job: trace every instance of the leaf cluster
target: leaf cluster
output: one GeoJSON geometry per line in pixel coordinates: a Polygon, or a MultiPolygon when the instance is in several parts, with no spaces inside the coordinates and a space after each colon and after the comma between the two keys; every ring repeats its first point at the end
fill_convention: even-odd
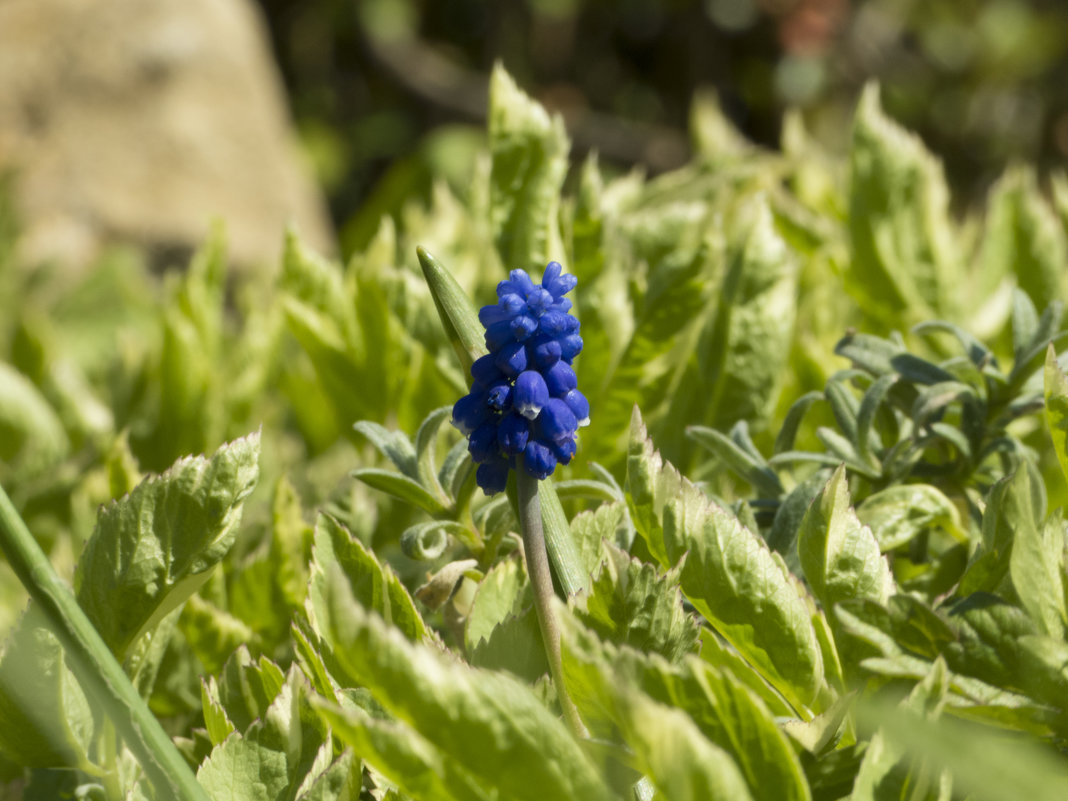
{"type": "MultiPolygon", "coordinates": [[[[567,132],[499,68],[492,79],[489,146],[462,197],[439,185],[428,205],[413,200],[343,267],[310,251],[292,231],[272,281],[230,273],[218,232],[183,273],[156,282],[117,255],[79,282],[13,270],[13,248],[0,247],[0,283],[18,291],[0,335],[0,477],[110,648],[212,797],[335,801],[473,799],[1060,799],[1066,795],[1068,580],[1064,472],[1068,470],[1068,381],[1062,373],[1064,224],[1024,170],[1012,170],[994,190],[985,220],[951,220],[940,167],[916,139],[882,115],[874,88],[860,99],[847,166],[826,157],[792,117],[777,155],[748,146],[706,99],[694,107],[695,162],[667,176],[608,175],[590,158],[566,194],[567,132]],[[561,723],[509,498],[477,495],[464,442],[444,424],[479,343],[469,319],[505,266],[537,270],[558,253],[581,282],[576,305],[587,346],[577,365],[595,420],[581,443],[584,464],[540,492],[562,623],[563,680],[591,736],[578,738],[561,723]]],[[[113,729],[106,704],[87,695],[45,620],[4,580],[0,585],[9,633],[0,662],[0,775],[32,800],[62,796],[150,799],[159,797],[113,729]]]]}

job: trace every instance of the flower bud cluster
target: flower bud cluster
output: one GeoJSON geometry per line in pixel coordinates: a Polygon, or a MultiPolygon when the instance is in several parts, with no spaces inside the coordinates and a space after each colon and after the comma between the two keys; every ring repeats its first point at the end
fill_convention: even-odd
{"type": "Polygon", "coordinates": [[[523,469],[538,480],[551,476],[557,464],[568,464],[577,449],[576,429],[589,423],[589,404],[578,388],[572,362],[582,348],[578,319],[568,313],[572,303],[563,297],[578,283],[575,276],[563,273],[559,262],[549,262],[540,285],[535,285],[525,270],[512,270],[509,279],[498,283],[498,304],[483,306],[478,317],[486,329],[485,340],[489,353],[476,360],[471,367],[473,382],[469,393],[453,406],[453,424],[468,437],[470,454],[477,465],[476,482],[489,495],[505,489],[510,468],[523,469]]]}

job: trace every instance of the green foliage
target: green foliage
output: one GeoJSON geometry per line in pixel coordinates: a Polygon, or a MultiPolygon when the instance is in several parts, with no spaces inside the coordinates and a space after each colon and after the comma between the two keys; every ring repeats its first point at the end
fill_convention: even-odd
{"type": "MultiPolygon", "coordinates": [[[[328,728],[309,705],[310,691],[299,669],[293,668],[258,717],[242,731],[234,730],[215,746],[197,771],[197,778],[213,798],[310,800],[322,796],[328,789],[320,786],[313,795],[313,787],[323,779],[338,787],[328,798],[337,798],[349,780],[351,757],[342,757],[334,764],[328,728]],[[326,778],[327,771],[336,771],[339,776],[326,778]]],[[[355,794],[347,791],[346,796],[351,798],[355,794]]]]}
{"type": "MultiPolygon", "coordinates": [[[[901,797],[907,794],[913,798],[948,799],[952,793],[952,780],[948,771],[938,771],[926,758],[908,757],[903,743],[888,741],[882,731],[877,731],[873,736],[859,769],[852,797],[858,800],[901,797]]],[[[928,720],[937,719],[942,712],[947,689],[947,671],[943,662],[938,660],[927,677],[915,686],[903,704],[905,708],[928,720]]]]}
{"type": "Polygon", "coordinates": [[[837,601],[860,598],[885,604],[893,590],[893,581],[887,564],[880,552],[880,546],[871,530],[862,524],[850,506],[844,466],[839,466],[823,491],[816,496],[802,520],[798,535],[798,546],[801,566],[814,594],[825,608],[832,608],[837,601]]]}
{"type": "Polygon", "coordinates": [[[557,797],[608,798],[607,790],[577,742],[528,687],[502,673],[480,671],[455,662],[425,646],[409,644],[379,618],[369,615],[351,596],[344,594],[333,602],[338,637],[344,647],[336,651],[346,671],[369,689],[388,711],[441,749],[445,758],[453,760],[468,771],[479,786],[497,788],[508,797],[536,799],[547,793],[557,797]]]}
{"type": "Polygon", "coordinates": [[[500,64],[494,68],[490,83],[488,130],[492,165],[490,175],[490,224],[501,260],[511,267],[529,270],[541,269],[561,247],[557,218],[560,192],[567,169],[569,143],[561,117],[550,118],[545,109],[524,94],[500,64]]]}
{"type": "Polygon", "coordinates": [[[8,364],[0,364],[0,392],[4,393],[0,401],[0,443],[0,455],[6,463],[31,473],[38,472],[52,466],[66,455],[70,446],[66,433],[56,412],[41,395],[33,383],[8,364]]]}
{"type": "Polygon", "coordinates": [[[433,745],[407,726],[393,721],[374,718],[360,707],[355,705],[345,708],[318,702],[317,709],[322,718],[330,725],[338,738],[349,746],[385,780],[412,798],[434,798],[446,801],[480,801],[487,797],[467,771],[445,756],[433,745]]]}
{"type": "MultiPolygon", "coordinates": [[[[809,798],[796,755],[761,699],[732,674],[691,656],[675,666],[654,654],[644,654],[625,646],[617,649],[574,621],[567,626],[564,641],[565,677],[580,709],[595,732],[608,735],[615,727],[634,750],[639,770],[643,759],[665,759],[657,740],[668,737],[666,729],[676,726],[677,716],[666,714],[646,718],[650,731],[640,733],[632,727],[635,703],[655,709],[654,702],[684,711],[695,731],[675,744],[684,751],[695,748],[713,753],[723,750],[712,762],[729,775],[736,772],[754,798],[809,798]]],[[[682,770],[681,763],[669,770],[682,770]]],[[[684,764],[687,756],[679,755],[684,764]]]]}
{"type": "Polygon", "coordinates": [[[211,569],[222,559],[235,540],[244,502],[253,489],[259,476],[259,434],[222,446],[211,459],[196,457],[181,460],[161,476],[148,478],[126,496],[102,509],[96,529],[87,543],[75,574],[76,598],[113,652],[122,658],[139,635],[157,625],[162,618],[182,604],[206,580],[211,569]]]}
{"type": "Polygon", "coordinates": [[[647,439],[640,416],[635,410],[626,486],[636,529],[664,565],[681,564],[680,578],[683,593],[726,640],[740,652],[775,688],[800,710],[813,703],[821,687],[823,671],[820,651],[805,603],[782,565],[775,560],[767,546],[729,512],[709,502],[702,493],[669,464],[665,464],[647,439]]]}
{"type": "MultiPolygon", "coordinates": [[[[25,299],[0,324],[0,479],[77,599],[212,797],[339,801],[581,798],[706,799],[1060,798],[1064,795],[1068,642],[1065,503],[1068,498],[1068,390],[1063,361],[1063,181],[1047,203],[1025,169],[1011,171],[993,192],[985,221],[953,222],[938,162],[881,111],[874,87],[860,99],[846,173],[790,118],[781,155],[748,146],[707,98],[694,107],[695,162],[658,178],[613,175],[587,159],[568,194],[565,131],[498,67],[492,85],[489,144],[460,195],[439,184],[429,206],[405,203],[343,267],[313,252],[291,231],[274,279],[229,272],[219,230],[184,273],[153,282],[117,255],[81,281],[0,263],[0,280],[25,299]],[[575,303],[586,347],[575,363],[593,410],[575,461],[539,490],[563,633],[563,688],[552,680],[518,538],[514,501],[477,492],[464,442],[446,423],[483,343],[475,310],[507,267],[539,268],[556,257],[581,279],[575,303]],[[560,689],[573,698],[590,738],[572,734],[560,720],[560,689]]],[[[102,707],[79,683],[57,638],[7,575],[0,582],[0,623],[11,629],[0,661],[0,777],[34,797],[160,798],[102,707]]]]}
{"type": "Polygon", "coordinates": [[[637,747],[637,768],[648,775],[662,797],[690,801],[699,799],[748,801],[751,797],[738,770],[723,751],[702,737],[685,714],[639,697],[625,704],[622,718],[624,730],[637,747]]]}
{"type": "Polygon", "coordinates": [[[989,227],[983,244],[987,270],[995,272],[1010,264],[1017,283],[1037,308],[1044,308],[1055,300],[1064,298],[1062,270],[1068,251],[1063,227],[1048,202],[1041,196],[1033,170],[1014,168],[1007,173],[992,191],[989,227]]]}
{"type": "Polygon", "coordinates": [[[88,766],[88,755],[94,728],[92,711],[83,690],[65,663],[63,648],[36,608],[32,606],[23,616],[8,641],[0,665],[0,743],[7,758],[30,767],[70,766],[84,768],[88,766]]]}
{"type": "Polygon", "coordinates": [[[1044,371],[1044,396],[1046,421],[1049,429],[1057,459],[1065,476],[1068,477],[1068,380],[1057,362],[1056,355],[1051,345],[1048,349],[1044,371]]]}
{"type": "Polygon", "coordinates": [[[626,552],[606,542],[603,547],[604,556],[578,617],[604,640],[619,644],[626,644],[643,651],[660,654],[675,662],[695,647],[698,634],[696,623],[684,612],[679,587],[679,570],[672,570],[659,577],[655,567],[630,557],[626,552]]]}
{"type": "Polygon", "coordinates": [[[338,616],[337,598],[339,593],[346,593],[362,606],[375,611],[411,639],[420,640],[426,635],[425,626],[405,588],[388,566],[383,567],[374,556],[339,523],[329,517],[321,516],[317,522],[308,597],[309,615],[312,622],[330,643],[346,648],[342,630],[336,628],[344,623],[338,616]]]}
{"type": "Polygon", "coordinates": [[[887,118],[880,109],[877,86],[867,86],[857,108],[850,155],[849,232],[853,255],[846,283],[864,307],[883,319],[884,325],[919,322],[932,316],[949,314],[959,268],[953,229],[948,214],[948,193],[940,165],[927,153],[920,141],[887,118]]]}
{"type": "Polygon", "coordinates": [[[796,315],[797,269],[793,256],[776,228],[769,207],[759,200],[741,210],[740,221],[744,234],[728,246],[726,272],[716,294],[715,318],[698,343],[696,380],[699,386],[697,397],[704,400],[697,409],[688,409],[688,420],[725,428],[740,420],[765,421],[771,412],[780,386],[796,315]]]}

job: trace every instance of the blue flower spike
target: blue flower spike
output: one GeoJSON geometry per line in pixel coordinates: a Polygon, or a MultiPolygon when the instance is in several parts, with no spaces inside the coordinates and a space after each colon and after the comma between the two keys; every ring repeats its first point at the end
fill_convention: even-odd
{"type": "Polygon", "coordinates": [[[575,287],[578,280],[555,261],[547,265],[541,283],[536,285],[524,270],[514,270],[497,287],[498,303],[482,307],[479,313],[489,354],[476,360],[470,369],[473,380],[470,392],[454,404],[452,423],[468,438],[470,454],[477,464],[476,481],[486,494],[494,494],[505,489],[510,468],[518,469],[539,480],[550,477],[558,464],[568,464],[577,449],[577,428],[589,424],[589,403],[579,391],[572,363],[583,347],[577,319],[570,314],[571,301],[563,297],[575,287]]]}

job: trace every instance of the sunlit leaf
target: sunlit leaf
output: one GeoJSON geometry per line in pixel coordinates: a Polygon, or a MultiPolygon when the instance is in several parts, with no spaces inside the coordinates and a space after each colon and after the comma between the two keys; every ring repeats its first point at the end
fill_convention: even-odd
{"type": "Polygon", "coordinates": [[[860,598],[885,603],[894,587],[888,566],[870,529],[862,524],[851,507],[845,469],[839,466],[821,494],[812,503],[801,524],[798,539],[800,561],[813,592],[828,611],[837,601],[860,598]]]}
{"type": "Polygon", "coordinates": [[[316,522],[313,555],[308,596],[308,609],[320,634],[336,647],[339,643],[333,637],[338,623],[335,619],[331,599],[341,588],[334,584],[344,584],[345,590],[368,608],[375,611],[409,638],[419,640],[426,636],[426,628],[408,592],[390,567],[382,565],[370,551],[336,520],[321,514],[316,522]]]}
{"type": "MultiPolygon", "coordinates": [[[[851,799],[855,801],[881,801],[887,799],[905,797],[949,801],[952,795],[952,782],[948,774],[940,770],[924,755],[918,754],[914,759],[908,760],[906,746],[898,739],[888,739],[882,731],[877,731],[873,737],[860,767],[851,799]]],[[[914,688],[904,705],[930,720],[937,719],[943,706],[947,687],[947,672],[942,661],[938,660],[928,676],[914,688]]]]}
{"type": "Polygon", "coordinates": [[[1038,502],[1036,487],[1025,466],[1021,466],[1014,474],[999,481],[990,491],[983,518],[981,546],[973,556],[959,586],[960,595],[968,595],[979,591],[996,592],[1009,571],[1013,546],[1017,537],[1037,542],[1039,522],[1044,511],[1038,502]]]}
{"type": "Polygon", "coordinates": [[[725,429],[741,419],[761,425],[777,400],[789,349],[797,307],[797,263],[776,229],[766,201],[762,198],[746,208],[737,224],[741,233],[728,246],[726,273],[716,295],[715,321],[698,346],[701,388],[695,419],[715,428],[725,429]]]}
{"type": "Polygon", "coordinates": [[[356,754],[414,798],[440,799],[444,801],[484,801],[492,797],[479,786],[471,774],[446,756],[441,750],[410,727],[397,721],[375,719],[359,707],[351,706],[344,708],[317,700],[314,706],[340,740],[353,749],[356,754]]]}
{"type": "Polygon", "coordinates": [[[427,646],[412,644],[380,618],[365,611],[344,583],[331,582],[335,590],[328,599],[336,654],[349,673],[372,693],[377,700],[396,717],[417,731],[479,782],[497,788],[502,795],[519,800],[539,801],[545,797],[607,799],[609,793],[586,756],[561,721],[548,711],[526,685],[505,674],[474,669],[439,654],[427,646]]]}
{"type": "Polygon", "coordinates": [[[960,514],[956,506],[938,489],[928,484],[908,484],[888,487],[867,497],[856,509],[856,515],[863,524],[870,528],[883,552],[902,546],[920,534],[937,529],[945,530],[957,539],[966,539],[967,535],[961,528],[960,514]]]}
{"type": "Polygon", "coordinates": [[[1045,415],[1047,424],[1053,443],[1054,451],[1063,473],[1068,477],[1068,380],[1058,364],[1052,344],[1047,350],[1044,377],[1045,415]]]}
{"type": "Polygon", "coordinates": [[[880,107],[878,87],[869,84],[862,95],[855,116],[850,157],[849,224],[852,259],[846,278],[851,292],[885,325],[902,315],[918,321],[929,316],[946,316],[953,306],[953,282],[957,274],[954,231],[949,215],[949,199],[941,166],[927,151],[919,140],[885,116],[880,107]]]}
{"type": "Polygon", "coordinates": [[[51,465],[66,455],[70,444],[57,413],[31,381],[8,364],[0,362],[0,460],[13,464],[18,463],[26,469],[39,470],[51,465]]]}
{"type": "Polygon", "coordinates": [[[1017,166],[1008,170],[992,189],[988,202],[988,212],[982,254],[985,269],[992,274],[1012,273],[1018,285],[1038,309],[1044,309],[1051,301],[1063,298],[1063,267],[1068,254],[1065,231],[1053,210],[1040,192],[1033,169],[1017,166]]]}
{"type": "Polygon", "coordinates": [[[222,559],[234,542],[245,499],[252,492],[259,475],[259,433],[255,433],[221,447],[210,459],[202,456],[183,458],[162,475],[147,478],[125,497],[102,508],[95,529],[79,561],[75,578],[77,599],[110,648],[119,656],[142,634],[188,598],[208,578],[210,570],[222,559]]]}
{"type": "Polygon", "coordinates": [[[876,704],[863,710],[865,719],[880,725],[884,742],[917,760],[924,759],[929,765],[944,767],[952,772],[954,788],[979,801],[1013,801],[1022,797],[1038,801],[1054,801],[1068,794],[1068,777],[1063,762],[1043,747],[994,731],[945,719],[926,721],[904,710],[899,711],[876,704]]]}
{"type": "Polygon", "coordinates": [[[261,719],[255,721],[245,730],[231,733],[198,769],[197,778],[210,795],[243,801],[260,801],[265,798],[285,801],[299,799],[330,766],[333,754],[326,726],[310,707],[308,699],[309,691],[298,669],[293,669],[261,719]]]}
{"type": "Polygon", "coordinates": [[[636,695],[622,702],[623,736],[634,750],[636,766],[647,774],[663,798],[675,801],[751,801],[752,797],[739,770],[728,754],[704,738],[690,720],[681,712],[636,695]]]}
{"type": "Polygon", "coordinates": [[[523,565],[516,556],[499,562],[487,573],[479,585],[465,622],[464,636],[465,646],[469,649],[476,647],[480,641],[488,639],[495,628],[509,617],[517,615],[532,604],[532,596],[523,565]]]}
{"type": "Polygon", "coordinates": [[[741,525],[733,515],[708,501],[701,492],[660,457],[647,437],[639,414],[636,409],[632,421],[626,492],[635,527],[664,566],[672,566],[685,556],[680,575],[682,592],[704,617],[774,686],[799,709],[813,703],[823,681],[822,658],[805,603],[763,541],[741,525]]]}
{"type": "Polygon", "coordinates": [[[209,673],[216,673],[236,649],[243,644],[256,643],[256,633],[240,619],[204,600],[197,595],[193,595],[182,610],[179,624],[187,645],[209,673]]]}
{"type": "Polygon", "coordinates": [[[491,224],[501,261],[512,269],[541,270],[557,254],[563,256],[557,221],[559,193],[567,170],[569,143],[561,117],[550,118],[545,109],[521,91],[502,65],[496,64],[491,75],[488,124],[492,163],[490,191],[491,224]]]}
{"type": "Polygon", "coordinates": [[[605,546],[604,558],[587,595],[578,599],[576,616],[603,639],[618,644],[625,644],[648,653],[658,653],[671,661],[677,661],[693,650],[697,640],[698,628],[694,620],[683,608],[677,569],[660,576],[654,566],[633,558],[617,547],[609,544],[605,546]]]}
{"type": "Polygon", "coordinates": [[[285,674],[277,664],[263,656],[254,660],[246,646],[241,646],[227,660],[218,676],[218,700],[228,718],[238,731],[245,731],[257,718],[262,718],[281,691],[286,679],[285,674]]]}

